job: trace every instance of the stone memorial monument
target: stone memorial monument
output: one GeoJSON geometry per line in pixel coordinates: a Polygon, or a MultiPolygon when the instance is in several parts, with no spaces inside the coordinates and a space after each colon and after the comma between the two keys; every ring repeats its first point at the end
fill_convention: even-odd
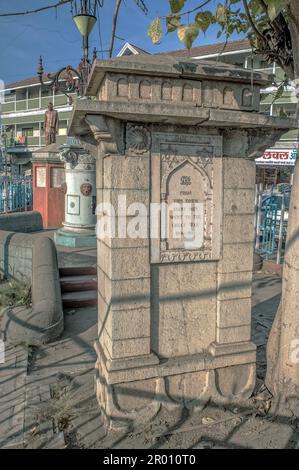
{"type": "Polygon", "coordinates": [[[65,198],[65,218],[63,224],[63,228],[59,229],[54,235],[54,240],[56,244],[73,248],[80,247],[96,247],[96,235],[95,231],[96,219],[95,211],[96,207],[96,161],[94,156],[77,141],[68,137],[68,142],[59,148],[60,159],[65,165],[65,182],[64,186],[65,198]]]}
{"type": "Polygon", "coordinates": [[[87,93],[96,99],[77,101],[70,125],[70,133],[93,146],[97,155],[97,205],[110,203],[115,209],[115,215],[98,209],[98,229],[105,219],[111,227],[117,219],[118,229],[106,237],[98,233],[98,324],[96,393],[99,403],[111,426],[136,426],[152,419],[163,408],[179,415],[183,407],[190,409],[201,409],[210,399],[217,403],[238,402],[250,397],[255,384],[256,346],[251,341],[251,293],[253,258],[255,182],[255,159],[289,129],[297,126],[295,120],[277,118],[259,114],[260,88],[270,83],[262,74],[216,62],[175,58],[166,55],[129,57],[94,62],[87,93]],[[146,208],[138,217],[138,225],[146,227],[142,236],[129,236],[128,232],[134,223],[135,209],[141,205],[146,208]],[[192,206],[185,220],[180,217],[180,207],[192,206]],[[122,221],[127,214],[127,235],[122,221]],[[126,196],[126,208],[118,201],[126,196]]]}

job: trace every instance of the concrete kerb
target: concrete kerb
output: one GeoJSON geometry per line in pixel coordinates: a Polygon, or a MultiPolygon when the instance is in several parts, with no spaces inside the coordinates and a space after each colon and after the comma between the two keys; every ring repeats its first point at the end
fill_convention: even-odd
{"type": "Polygon", "coordinates": [[[0,215],[0,226],[1,230],[16,232],[27,233],[39,231],[43,229],[43,224],[42,217],[40,213],[36,211],[31,211],[27,212],[22,212],[3,214],[0,215]]]}
{"type": "Polygon", "coordinates": [[[64,327],[63,311],[62,304],[60,286],[59,273],[56,248],[53,242],[50,238],[40,237],[35,240],[33,244],[32,277],[32,307],[28,308],[24,306],[6,309],[3,315],[1,328],[4,334],[5,341],[15,345],[20,344],[39,346],[57,338],[62,334],[64,327]]]}

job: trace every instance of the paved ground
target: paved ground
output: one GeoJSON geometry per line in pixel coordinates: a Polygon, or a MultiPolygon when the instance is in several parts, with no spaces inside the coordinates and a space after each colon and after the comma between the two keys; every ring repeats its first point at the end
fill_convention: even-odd
{"type": "MultiPolygon", "coordinates": [[[[243,407],[214,407],[209,405],[199,414],[190,416],[186,413],[178,417],[171,416],[159,417],[140,432],[123,435],[119,432],[110,432],[106,436],[101,416],[94,394],[94,373],[95,355],[93,343],[97,335],[97,312],[95,307],[65,312],[65,332],[60,340],[39,349],[34,348],[29,350],[29,356],[24,348],[7,348],[6,363],[0,366],[0,448],[146,448],[150,449],[169,448],[298,448],[299,436],[299,422],[279,417],[275,419],[264,415],[263,410],[253,407],[252,402],[245,403],[243,407]],[[161,425],[166,420],[167,426],[161,425]]],[[[278,275],[260,273],[255,276],[253,295],[253,338],[258,347],[258,379],[262,380],[265,373],[265,343],[280,299],[281,283],[278,275]]],[[[59,252],[59,262],[61,266],[95,264],[95,250],[87,250],[77,251],[66,249],[59,252]]]]}

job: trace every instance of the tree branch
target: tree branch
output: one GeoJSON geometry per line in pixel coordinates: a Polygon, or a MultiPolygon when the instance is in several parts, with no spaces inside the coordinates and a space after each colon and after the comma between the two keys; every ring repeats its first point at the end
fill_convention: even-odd
{"type": "Polygon", "coordinates": [[[249,7],[247,3],[247,0],[243,0],[243,2],[246,14],[251,25],[256,35],[264,42],[264,38],[263,36],[258,29],[255,24],[250,13],[249,7]]]}
{"type": "Polygon", "coordinates": [[[265,13],[268,15],[268,8],[264,0],[258,0],[265,13]]]}
{"type": "Polygon", "coordinates": [[[159,18],[164,19],[178,16],[183,16],[188,15],[202,8],[212,1],[213,0],[206,0],[200,5],[192,9],[182,13],[178,13],[172,14],[166,16],[162,16],[159,18]]]}
{"type": "Polygon", "coordinates": [[[111,58],[113,54],[114,44],[115,40],[116,30],[118,18],[120,7],[122,3],[122,0],[117,0],[115,10],[113,19],[113,23],[111,39],[110,47],[109,52],[109,58],[111,58]]]}
{"type": "Polygon", "coordinates": [[[39,13],[39,12],[62,6],[66,4],[71,3],[72,0],[61,0],[57,3],[52,5],[50,5],[33,10],[23,11],[25,12],[6,13],[0,13],[0,17],[19,16],[31,14],[35,13],[39,13]]]}

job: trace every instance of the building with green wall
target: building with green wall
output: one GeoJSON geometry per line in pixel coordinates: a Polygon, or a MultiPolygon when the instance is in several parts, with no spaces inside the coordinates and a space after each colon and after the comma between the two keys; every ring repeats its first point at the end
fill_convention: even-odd
{"type": "MultiPolygon", "coordinates": [[[[8,171],[21,176],[26,170],[30,170],[31,166],[30,163],[33,152],[45,145],[45,139],[43,126],[44,120],[44,115],[50,101],[53,103],[54,107],[59,113],[59,133],[57,136],[57,143],[62,144],[66,143],[68,122],[72,111],[72,105],[69,98],[65,95],[58,92],[56,93],[45,85],[41,85],[37,77],[32,79],[22,80],[5,86],[4,93],[4,101],[2,104],[1,120],[2,130],[5,134],[5,141],[8,171]]],[[[72,99],[75,99],[76,95],[72,95],[72,99]]]]}

